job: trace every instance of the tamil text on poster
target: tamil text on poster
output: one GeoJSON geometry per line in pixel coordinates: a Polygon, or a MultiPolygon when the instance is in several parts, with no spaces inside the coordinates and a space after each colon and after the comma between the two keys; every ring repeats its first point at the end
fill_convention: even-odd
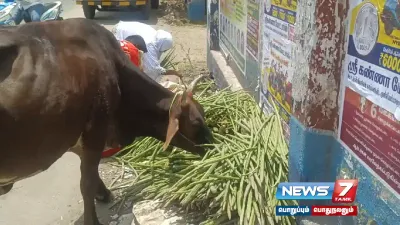
{"type": "Polygon", "coordinates": [[[396,23],[399,17],[399,2],[395,0],[374,0],[362,2],[351,10],[351,17],[349,43],[344,72],[345,88],[340,137],[344,144],[356,154],[396,191],[400,194],[400,151],[399,147],[400,135],[399,111],[400,103],[400,44],[399,40],[400,34],[400,24],[396,23]]]}
{"type": "Polygon", "coordinates": [[[260,0],[248,0],[247,3],[247,51],[254,59],[258,60],[259,56],[259,20],[260,0]]]}
{"type": "Polygon", "coordinates": [[[230,54],[233,59],[237,64],[242,73],[244,73],[246,62],[245,64],[246,34],[247,27],[246,0],[220,0],[220,27],[223,29],[220,29],[220,46],[226,51],[230,54]]]}
{"type": "Polygon", "coordinates": [[[293,0],[266,0],[264,4],[264,19],[263,24],[264,28],[263,35],[264,48],[263,59],[263,73],[262,82],[273,96],[274,96],[287,112],[291,113],[292,98],[291,94],[292,86],[291,82],[293,74],[293,68],[291,59],[294,42],[294,29],[296,14],[296,8],[297,2],[293,0]]]}
{"type": "Polygon", "coordinates": [[[367,164],[389,184],[394,189],[400,193],[400,125],[391,113],[373,103],[349,88],[346,88],[344,100],[341,133],[341,140],[360,158],[367,164]]]}

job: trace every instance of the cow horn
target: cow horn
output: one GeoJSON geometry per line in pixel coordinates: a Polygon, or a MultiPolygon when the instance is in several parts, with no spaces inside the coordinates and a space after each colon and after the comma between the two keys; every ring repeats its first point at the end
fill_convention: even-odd
{"type": "Polygon", "coordinates": [[[190,84],[187,91],[192,94],[194,94],[195,89],[198,83],[201,79],[206,77],[206,75],[200,75],[200,76],[193,80],[190,84]]]}

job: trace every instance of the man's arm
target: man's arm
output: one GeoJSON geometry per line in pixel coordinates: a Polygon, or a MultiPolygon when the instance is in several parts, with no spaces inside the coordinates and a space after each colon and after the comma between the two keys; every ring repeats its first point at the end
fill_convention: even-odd
{"type": "Polygon", "coordinates": [[[144,72],[153,77],[165,75],[175,75],[181,77],[177,71],[173,70],[167,70],[161,66],[159,61],[158,58],[159,57],[154,56],[157,54],[153,54],[155,51],[153,46],[149,44],[148,49],[148,53],[145,53],[143,58],[143,62],[145,70],[147,70],[144,72]]]}
{"type": "Polygon", "coordinates": [[[182,76],[175,70],[167,70],[159,65],[156,68],[156,70],[160,73],[158,74],[165,75],[173,75],[177,76],[181,78],[182,76]]]}
{"type": "Polygon", "coordinates": [[[182,76],[178,71],[174,70],[166,70],[164,74],[162,75],[174,75],[180,77],[178,78],[182,78],[182,76]]]}
{"type": "Polygon", "coordinates": [[[162,67],[158,64],[159,65],[155,66],[156,67],[153,69],[157,71],[159,75],[166,75],[164,74],[168,71],[166,69],[162,67]]]}

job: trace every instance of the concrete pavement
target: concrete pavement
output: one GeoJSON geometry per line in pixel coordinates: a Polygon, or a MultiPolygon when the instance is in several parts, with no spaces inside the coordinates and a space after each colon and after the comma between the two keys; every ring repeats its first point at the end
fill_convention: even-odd
{"type": "Polygon", "coordinates": [[[80,162],[79,158],[72,153],[66,153],[61,159],[51,166],[48,170],[30,178],[17,182],[11,192],[0,197],[0,224],[5,225],[22,225],[26,224],[39,225],[62,224],[69,224],[70,221],[63,221],[64,219],[73,220],[70,215],[79,215],[83,209],[82,199],[79,188],[80,174],[79,168],[80,162]]]}

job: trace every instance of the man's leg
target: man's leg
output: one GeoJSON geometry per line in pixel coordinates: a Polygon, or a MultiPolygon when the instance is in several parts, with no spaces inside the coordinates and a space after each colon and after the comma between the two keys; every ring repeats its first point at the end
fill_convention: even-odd
{"type": "Polygon", "coordinates": [[[40,21],[40,18],[44,12],[45,8],[43,4],[35,4],[27,9],[28,14],[29,13],[32,22],[36,22],[40,21]]]}
{"type": "Polygon", "coordinates": [[[18,6],[18,8],[17,9],[12,11],[12,16],[16,25],[18,25],[22,22],[24,13],[24,10],[18,6]]]}

